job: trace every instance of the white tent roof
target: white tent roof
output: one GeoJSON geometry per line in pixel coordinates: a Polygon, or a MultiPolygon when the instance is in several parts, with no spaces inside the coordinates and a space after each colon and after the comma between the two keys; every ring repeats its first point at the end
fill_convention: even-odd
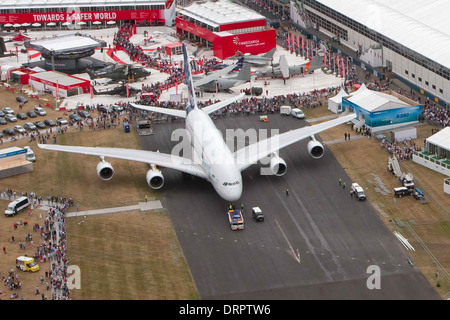
{"type": "Polygon", "coordinates": [[[322,4],[352,19],[418,53],[450,69],[450,20],[447,16],[450,11],[450,1],[444,0],[431,0],[427,1],[419,0],[348,0],[344,1],[332,0],[317,0],[322,4]]]}
{"type": "Polygon", "coordinates": [[[217,26],[225,24],[249,21],[262,20],[266,18],[254,11],[240,5],[233,3],[228,0],[220,0],[218,1],[198,1],[187,7],[177,10],[181,13],[213,26],[217,26]]]}
{"type": "Polygon", "coordinates": [[[444,149],[449,150],[450,150],[450,127],[445,127],[445,128],[441,130],[435,134],[426,139],[428,143],[432,144],[444,149]]]}
{"type": "Polygon", "coordinates": [[[337,103],[338,103],[342,102],[342,98],[344,97],[348,97],[350,95],[348,94],[347,94],[345,90],[342,88],[337,95],[331,98],[328,99],[331,100],[337,103]]]}
{"type": "Polygon", "coordinates": [[[352,102],[366,110],[370,112],[386,110],[394,109],[398,108],[409,107],[410,105],[394,96],[384,93],[367,89],[364,85],[364,88],[362,87],[355,92],[353,94],[348,100],[348,101],[352,102]]]}

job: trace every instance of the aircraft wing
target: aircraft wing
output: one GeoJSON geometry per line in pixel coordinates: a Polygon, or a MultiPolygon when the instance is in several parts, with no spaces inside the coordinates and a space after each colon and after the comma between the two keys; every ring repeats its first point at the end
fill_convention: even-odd
{"type": "Polygon", "coordinates": [[[240,99],[245,96],[245,93],[242,93],[234,97],[232,97],[224,101],[219,102],[202,108],[202,110],[208,114],[210,114],[232,103],[240,99]]]}
{"type": "Polygon", "coordinates": [[[38,144],[38,147],[42,149],[63,152],[75,153],[102,157],[106,157],[118,159],[136,161],[173,169],[206,179],[209,178],[201,166],[193,163],[190,159],[185,158],[174,155],[150,151],[133,149],[94,147],[88,147],[42,144],[38,144]]]}
{"type": "Polygon", "coordinates": [[[213,72],[206,76],[204,76],[198,80],[193,83],[195,88],[206,84],[212,81],[216,80],[223,75],[224,75],[232,71],[237,65],[237,63],[236,63],[234,64],[233,64],[217,71],[213,72]]]}
{"type": "Polygon", "coordinates": [[[281,149],[294,143],[333,127],[349,121],[355,118],[356,114],[351,114],[315,125],[292,130],[260,141],[238,150],[234,154],[235,160],[238,166],[241,171],[256,163],[260,160],[281,149]]]}
{"type": "Polygon", "coordinates": [[[186,111],[182,110],[167,108],[148,106],[139,105],[131,103],[129,104],[133,106],[134,107],[142,110],[149,111],[174,116],[182,118],[186,118],[186,111]]]}

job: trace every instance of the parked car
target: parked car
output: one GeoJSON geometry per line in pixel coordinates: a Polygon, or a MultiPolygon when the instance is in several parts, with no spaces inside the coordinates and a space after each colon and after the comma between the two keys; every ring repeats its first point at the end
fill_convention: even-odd
{"type": "Polygon", "coordinates": [[[123,111],[125,109],[122,107],[117,105],[113,105],[112,108],[114,111],[119,112],[123,111]]]}
{"type": "Polygon", "coordinates": [[[11,122],[17,122],[18,120],[15,116],[11,114],[7,114],[5,117],[5,120],[11,122]]]}
{"type": "Polygon", "coordinates": [[[46,127],[46,125],[41,121],[37,121],[33,123],[37,128],[41,129],[45,129],[46,127]]]}
{"type": "Polygon", "coordinates": [[[17,114],[16,117],[21,120],[26,120],[28,118],[26,114],[22,112],[21,112],[17,114]]]}
{"type": "Polygon", "coordinates": [[[27,116],[31,118],[36,118],[37,116],[36,112],[32,110],[31,110],[27,112],[27,116]]]}
{"type": "Polygon", "coordinates": [[[25,130],[36,130],[36,126],[32,123],[30,122],[26,122],[28,123],[25,123],[23,127],[24,127],[25,130]]]}
{"type": "Polygon", "coordinates": [[[82,118],[78,115],[74,113],[73,113],[70,115],[69,116],[70,119],[75,121],[78,122],[82,121],[82,118]]]}
{"type": "Polygon", "coordinates": [[[16,101],[18,101],[20,103],[27,103],[28,101],[25,97],[21,96],[17,96],[19,97],[16,97],[16,101]]]}
{"type": "Polygon", "coordinates": [[[68,121],[62,117],[58,117],[60,118],[56,118],[56,123],[61,126],[64,125],[68,125],[68,121]]]}
{"type": "Polygon", "coordinates": [[[18,133],[22,134],[25,133],[25,129],[20,125],[15,125],[13,129],[18,133]]]}
{"type": "Polygon", "coordinates": [[[44,124],[47,126],[55,126],[56,124],[53,120],[49,119],[45,119],[47,120],[44,120],[44,124]]]}
{"type": "Polygon", "coordinates": [[[97,109],[102,112],[112,112],[113,109],[111,107],[107,106],[98,106],[97,109]]]}
{"type": "Polygon", "coordinates": [[[6,135],[13,136],[15,135],[15,131],[11,128],[7,128],[3,130],[3,133],[6,135]]]}
{"type": "Polygon", "coordinates": [[[14,110],[9,107],[6,107],[1,110],[6,114],[4,115],[10,114],[14,114],[14,110]]]}
{"type": "Polygon", "coordinates": [[[6,125],[7,123],[7,122],[4,118],[0,117],[0,125],[6,125]]]}
{"type": "Polygon", "coordinates": [[[92,116],[89,114],[90,113],[84,110],[79,110],[78,112],[78,116],[79,115],[83,118],[89,118],[92,116]]]}
{"type": "Polygon", "coordinates": [[[38,115],[43,116],[47,114],[45,110],[42,107],[36,106],[35,105],[34,110],[38,115]]]}
{"type": "Polygon", "coordinates": [[[0,112],[0,117],[4,117],[6,115],[1,109],[0,112]]]}

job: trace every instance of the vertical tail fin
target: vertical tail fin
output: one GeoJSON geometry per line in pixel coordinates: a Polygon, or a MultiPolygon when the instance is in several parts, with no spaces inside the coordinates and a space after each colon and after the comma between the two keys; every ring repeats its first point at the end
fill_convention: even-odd
{"type": "Polygon", "coordinates": [[[273,49],[269,51],[262,55],[262,57],[272,58],[276,50],[276,48],[273,48],[273,49]]]}
{"type": "Polygon", "coordinates": [[[184,58],[183,64],[185,77],[185,81],[188,88],[189,101],[189,105],[187,106],[186,111],[187,115],[191,110],[197,108],[197,104],[195,94],[191,71],[189,61],[187,49],[185,44],[182,45],[183,55],[183,60],[184,58]]]}
{"type": "Polygon", "coordinates": [[[243,57],[238,60],[236,68],[233,69],[233,71],[235,70],[242,69],[244,62],[244,57],[243,57]]]}
{"type": "Polygon", "coordinates": [[[320,68],[323,66],[324,55],[324,51],[323,50],[319,50],[316,55],[312,58],[310,63],[309,70],[310,72],[320,68]]]}
{"type": "Polygon", "coordinates": [[[251,67],[249,63],[243,63],[243,65],[241,69],[235,79],[239,80],[250,81],[251,79],[251,67]]]}

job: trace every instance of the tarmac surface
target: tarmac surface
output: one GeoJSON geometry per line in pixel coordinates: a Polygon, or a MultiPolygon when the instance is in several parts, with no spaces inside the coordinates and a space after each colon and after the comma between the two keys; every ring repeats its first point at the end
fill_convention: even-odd
{"type": "MultiPolygon", "coordinates": [[[[408,263],[408,256],[401,244],[379,218],[376,212],[367,201],[358,201],[350,196],[349,189],[344,189],[337,184],[340,177],[350,187],[351,181],[325,144],[325,156],[315,161],[307,152],[307,141],[302,141],[280,151],[280,155],[288,165],[288,172],[282,177],[260,175],[261,165],[254,165],[243,172],[244,195],[236,207],[244,203],[245,230],[231,231],[227,216],[228,203],[219,197],[211,185],[205,180],[185,176],[174,170],[162,169],[166,183],[161,190],[161,202],[168,212],[200,295],[201,299],[371,299],[440,299],[439,295],[415,266],[408,263]],[[265,214],[265,222],[255,222],[251,217],[252,206],[259,206],[265,214]],[[369,289],[367,283],[379,283],[369,277],[375,275],[373,267],[380,271],[380,289],[369,289]],[[289,195],[284,191],[289,187],[289,195]]],[[[261,129],[276,128],[282,132],[306,125],[306,121],[277,115],[269,115],[270,123],[260,122],[258,116],[240,116],[217,119],[216,125],[224,134],[226,128],[261,129]]],[[[170,141],[172,130],[185,127],[183,122],[154,125],[155,135],[139,137],[144,149],[170,153],[176,142],[170,141]]]]}

